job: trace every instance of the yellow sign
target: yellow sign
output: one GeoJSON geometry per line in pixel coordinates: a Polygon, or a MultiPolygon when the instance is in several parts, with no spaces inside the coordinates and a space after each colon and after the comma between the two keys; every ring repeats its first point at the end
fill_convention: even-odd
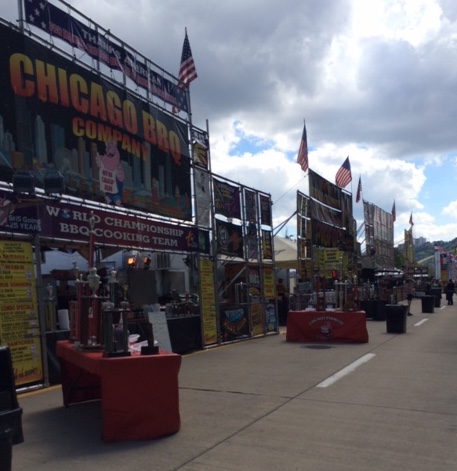
{"type": "Polygon", "coordinates": [[[264,319],[264,315],[261,303],[257,303],[250,306],[250,312],[251,332],[253,336],[258,336],[264,334],[264,326],[265,322],[264,319]]]}
{"type": "Polygon", "coordinates": [[[212,261],[208,259],[200,259],[200,272],[201,294],[200,305],[201,313],[202,335],[202,340],[203,346],[205,346],[217,343],[217,323],[215,301],[215,295],[213,269],[212,261]]]}
{"type": "Polygon", "coordinates": [[[10,347],[16,386],[39,381],[43,378],[40,336],[40,329],[37,306],[37,300],[32,248],[31,244],[24,242],[0,241],[0,344],[10,347]]]}

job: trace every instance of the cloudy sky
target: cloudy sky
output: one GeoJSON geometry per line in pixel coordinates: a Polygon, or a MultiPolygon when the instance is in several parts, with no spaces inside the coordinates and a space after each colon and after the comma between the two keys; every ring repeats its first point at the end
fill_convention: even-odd
{"type": "MultiPolygon", "coordinates": [[[[297,189],[307,194],[307,178],[295,161],[305,118],[308,136],[310,168],[333,183],[336,172],[348,155],[350,159],[353,181],[345,188],[353,193],[355,216],[359,225],[363,223],[362,203],[355,204],[356,183],[361,176],[363,199],[389,212],[396,203],[395,243],[403,243],[403,230],[408,229],[411,212],[414,220],[413,235],[432,241],[457,238],[457,2],[453,0],[276,0],[233,0],[222,2],[211,0],[138,0],[132,3],[122,0],[66,0],[74,7],[160,66],[177,76],[186,27],[199,77],[191,85],[192,122],[203,130],[209,125],[213,172],[272,195],[275,228],[294,214],[297,189]]],[[[0,15],[11,22],[17,19],[17,0],[1,0],[0,15]]],[[[293,218],[280,234],[296,235],[295,222],[293,218]]]]}

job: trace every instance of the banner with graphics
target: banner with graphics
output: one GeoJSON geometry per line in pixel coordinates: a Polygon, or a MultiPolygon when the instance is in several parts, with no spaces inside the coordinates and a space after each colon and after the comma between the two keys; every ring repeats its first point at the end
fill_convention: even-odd
{"type": "Polygon", "coordinates": [[[208,228],[210,224],[211,208],[210,174],[205,170],[196,166],[194,170],[195,192],[196,216],[198,226],[204,227],[208,228]]]}
{"type": "Polygon", "coordinates": [[[218,253],[230,256],[235,256],[241,258],[243,257],[243,242],[242,227],[231,223],[227,223],[216,219],[217,249],[218,253]]]}
{"type": "Polygon", "coordinates": [[[341,211],[331,208],[315,200],[310,199],[309,203],[310,211],[311,218],[338,227],[342,227],[342,215],[341,211]]]}
{"type": "Polygon", "coordinates": [[[188,112],[188,104],[185,90],[172,80],[166,78],[163,70],[151,68],[151,63],[124,44],[112,37],[109,30],[105,30],[91,20],[92,25],[90,26],[73,17],[78,15],[77,11],[67,4],[62,4],[66,11],[60,9],[47,1],[39,0],[26,0],[24,3],[25,21],[54,37],[82,50],[90,57],[100,61],[111,69],[120,70],[135,83],[166,102],[184,111],[188,112]]]}
{"type": "Polygon", "coordinates": [[[220,329],[222,341],[225,342],[249,337],[250,331],[250,325],[247,312],[247,306],[233,305],[220,305],[220,329]]]}
{"type": "Polygon", "coordinates": [[[209,232],[192,226],[178,225],[157,221],[140,216],[125,212],[83,206],[81,202],[49,199],[43,198],[25,198],[18,202],[14,197],[13,193],[0,191],[0,232],[25,234],[39,232],[42,239],[61,240],[88,244],[90,232],[89,221],[92,213],[95,220],[94,234],[96,244],[122,248],[161,251],[173,251],[210,253],[209,232]]]}
{"type": "Polygon", "coordinates": [[[325,179],[315,172],[310,169],[308,170],[309,176],[309,191],[310,197],[315,199],[322,203],[335,209],[341,210],[341,197],[342,189],[325,179]]]}
{"type": "Polygon", "coordinates": [[[260,214],[261,224],[271,226],[272,224],[271,198],[269,196],[263,195],[259,195],[260,203],[260,214]]]}
{"type": "Polygon", "coordinates": [[[225,216],[228,218],[234,218],[241,219],[240,193],[240,189],[238,186],[232,185],[227,182],[213,178],[214,198],[214,203],[215,213],[225,216]]]}
{"type": "Polygon", "coordinates": [[[0,24],[0,36],[4,45],[0,50],[0,89],[2,93],[0,104],[0,179],[10,182],[14,171],[26,171],[32,173],[38,186],[42,186],[45,177],[60,172],[64,178],[64,194],[113,205],[141,209],[153,214],[183,220],[192,220],[191,163],[188,134],[186,124],[124,88],[83,67],[11,28],[0,24]]]}
{"type": "Polygon", "coordinates": [[[253,223],[257,223],[257,194],[255,191],[249,190],[245,188],[244,190],[245,206],[245,218],[247,222],[253,223]]]}
{"type": "Polygon", "coordinates": [[[325,247],[329,248],[341,246],[342,250],[352,251],[354,244],[353,237],[351,236],[343,229],[326,224],[316,220],[312,222],[312,230],[311,228],[312,236],[313,246],[325,247]]]}
{"type": "Polygon", "coordinates": [[[247,253],[246,254],[246,258],[253,260],[259,260],[259,243],[258,230],[256,224],[252,223],[248,223],[246,231],[246,237],[245,235],[246,245],[245,243],[247,253]]]}
{"type": "Polygon", "coordinates": [[[5,241],[0,241],[0,345],[10,347],[16,387],[22,385],[40,381],[43,377],[41,354],[40,330],[37,306],[37,298],[32,248],[31,244],[25,242],[5,241]]]}
{"type": "Polygon", "coordinates": [[[373,250],[375,254],[375,262],[377,266],[384,267],[394,267],[394,226],[392,214],[371,203],[363,201],[364,212],[365,234],[366,246],[373,250]]]}
{"type": "Polygon", "coordinates": [[[265,260],[271,260],[273,259],[272,238],[272,232],[270,231],[263,230],[261,231],[262,239],[262,258],[265,260]]]}
{"type": "Polygon", "coordinates": [[[193,127],[192,130],[192,150],[193,160],[194,164],[207,170],[209,170],[209,137],[207,132],[202,131],[197,128],[193,127]]]}

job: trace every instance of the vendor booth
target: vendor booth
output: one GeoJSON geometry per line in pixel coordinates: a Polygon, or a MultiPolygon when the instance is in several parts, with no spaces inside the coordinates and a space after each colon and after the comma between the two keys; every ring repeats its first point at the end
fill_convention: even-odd
{"type": "Polygon", "coordinates": [[[72,363],[99,376],[103,391],[106,365],[121,363],[146,365],[161,363],[156,348],[178,354],[278,331],[274,288],[271,195],[229,181],[210,172],[209,132],[192,125],[189,90],[179,80],[65,3],[58,0],[36,13],[31,2],[24,2],[18,27],[0,20],[0,36],[13,47],[0,49],[1,130],[0,155],[0,263],[7,285],[1,294],[0,344],[10,346],[18,386],[48,385],[57,380],[59,364],[72,363]],[[79,254],[86,263],[54,268],[43,274],[47,251],[79,254]],[[67,42],[73,37],[104,38],[91,48],[85,48],[79,60],[73,50],[83,44],[67,42]],[[123,254],[120,263],[107,263],[107,255],[123,254]],[[61,341],[69,342],[74,357],[67,350],[55,344],[61,341]],[[228,269],[235,257],[243,267],[228,269]],[[219,288],[224,283],[228,284],[227,299],[219,288]],[[130,359],[139,352],[152,358],[130,359]],[[34,68],[31,64],[44,64],[45,72],[34,68]]]}

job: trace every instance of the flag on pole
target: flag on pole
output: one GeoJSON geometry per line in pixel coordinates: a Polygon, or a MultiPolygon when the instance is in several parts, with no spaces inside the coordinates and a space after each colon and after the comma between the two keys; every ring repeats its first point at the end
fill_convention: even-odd
{"type": "MultiPolygon", "coordinates": [[[[187,34],[187,29],[185,29],[185,37],[182,50],[181,60],[179,72],[178,77],[181,82],[180,88],[184,90],[188,88],[188,86],[193,80],[197,78],[197,74],[187,34]]],[[[186,99],[186,95],[182,93],[182,96],[178,98],[178,102],[177,106],[173,106],[172,113],[179,113],[180,110],[179,105],[182,104],[181,101],[186,99]]]]}
{"type": "Polygon", "coordinates": [[[392,215],[392,219],[394,223],[396,220],[396,213],[395,200],[394,200],[391,213],[392,215]]]}
{"type": "Polygon", "coordinates": [[[413,224],[414,226],[412,213],[411,211],[410,220],[409,218],[409,223],[412,227],[413,224]]]}
{"type": "Polygon", "coordinates": [[[193,80],[197,78],[197,74],[190,46],[186,28],[181,58],[180,68],[178,77],[186,86],[192,82],[193,80]]]}
{"type": "Polygon", "coordinates": [[[297,158],[297,163],[300,164],[302,170],[305,172],[308,170],[308,153],[307,138],[306,123],[304,123],[304,126],[302,136],[298,153],[297,158]]]}
{"type": "Polygon", "coordinates": [[[359,180],[357,188],[356,197],[356,203],[358,203],[359,202],[361,198],[362,188],[361,180],[361,176],[359,176],[359,180]]]}
{"type": "Polygon", "coordinates": [[[343,189],[352,181],[351,169],[350,164],[349,158],[348,156],[340,168],[337,172],[335,179],[335,184],[339,187],[343,189]]]}

